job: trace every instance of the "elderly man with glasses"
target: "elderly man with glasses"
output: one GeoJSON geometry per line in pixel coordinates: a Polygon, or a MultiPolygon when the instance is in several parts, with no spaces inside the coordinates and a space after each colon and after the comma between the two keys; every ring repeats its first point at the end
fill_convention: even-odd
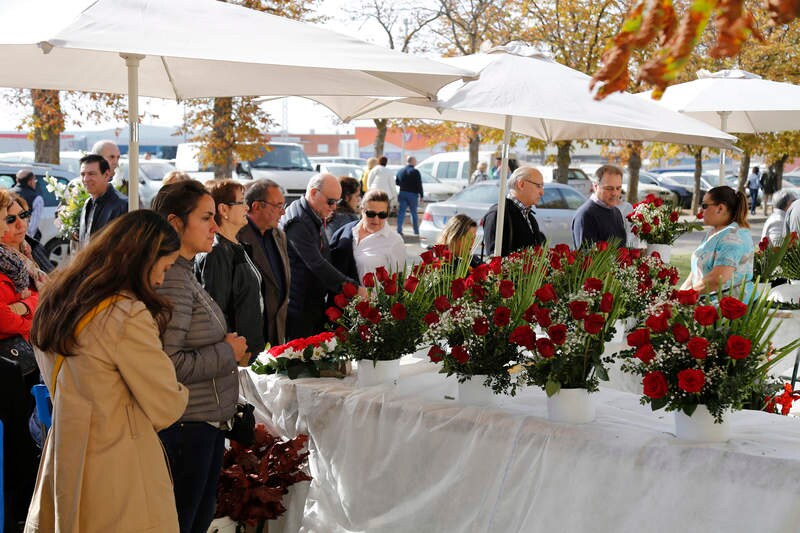
{"type": "MultiPolygon", "coordinates": [[[[355,280],[340,272],[331,262],[331,252],[325,229],[326,222],[334,212],[341,195],[341,186],[337,177],[331,174],[321,173],[311,177],[304,196],[293,202],[280,220],[280,226],[287,236],[291,276],[286,331],[288,340],[314,335],[324,330],[326,319],[324,312],[326,293],[339,293],[345,281],[356,284],[355,280]]],[[[360,293],[366,297],[366,290],[359,288],[360,293]]]]}
{"type": "Polygon", "coordinates": [[[590,198],[577,210],[572,225],[573,239],[576,248],[583,246],[590,246],[597,242],[615,242],[617,246],[625,246],[627,237],[623,216],[617,207],[622,202],[622,170],[614,165],[603,165],[595,172],[594,192],[590,198]]]}
{"type": "MultiPolygon", "coordinates": [[[[544,245],[546,241],[545,235],[540,231],[533,208],[540,200],[544,193],[543,175],[533,167],[523,166],[516,169],[508,179],[508,194],[505,200],[505,209],[501,255],[506,256],[516,251],[527,247],[544,245]]],[[[494,204],[484,217],[484,253],[488,255],[494,255],[498,205],[494,204]]]]}

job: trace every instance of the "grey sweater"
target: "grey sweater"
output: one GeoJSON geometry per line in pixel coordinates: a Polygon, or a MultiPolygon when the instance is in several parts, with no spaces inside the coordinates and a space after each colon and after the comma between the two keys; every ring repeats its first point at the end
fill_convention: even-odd
{"type": "Polygon", "coordinates": [[[168,299],[173,306],[171,318],[162,339],[165,351],[170,357],[175,366],[177,379],[189,389],[189,402],[181,421],[196,421],[225,422],[233,416],[238,395],[237,365],[230,345],[224,341],[227,330],[224,316],[220,308],[198,282],[193,273],[193,263],[180,256],[172,268],[167,271],[164,283],[157,290],[160,295],[168,299]]]}

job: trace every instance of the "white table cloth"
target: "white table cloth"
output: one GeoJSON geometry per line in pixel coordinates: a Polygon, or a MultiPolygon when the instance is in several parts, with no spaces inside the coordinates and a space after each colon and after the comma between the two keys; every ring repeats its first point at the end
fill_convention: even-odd
{"type": "Polygon", "coordinates": [[[242,395],[257,407],[257,419],[268,422],[285,437],[308,433],[312,481],[294,492],[284,524],[286,531],[341,532],[554,532],[558,531],[629,532],[796,531],[800,521],[800,420],[750,411],[731,414],[732,438],[727,444],[692,444],[674,438],[672,413],[653,412],[633,394],[605,388],[593,396],[597,409],[597,421],[582,426],[548,422],[545,393],[532,387],[492,408],[465,406],[444,397],[457,395],[455,379],[438,374],[436,365],[404,357],[399,385],[356,389],[354,375],[343,379],[294,379],[277,376],[260,376],[244,369],[241,374],[242,395]]]}

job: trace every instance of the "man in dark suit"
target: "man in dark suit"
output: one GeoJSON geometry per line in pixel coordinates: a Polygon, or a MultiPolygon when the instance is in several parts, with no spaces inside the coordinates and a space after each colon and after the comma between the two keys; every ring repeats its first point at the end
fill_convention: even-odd
{"type": "MultiPolygon", "coordinates": [[[[542,174],[536,168],[524,166],[516,169],[508,180],[508,194],[505,200],[505,207],[501,255],[506,256],[513,252],[527,247],[544,245],[547,239],[540,230],[532,209],[539,201],[544,193],[542,174]]],[[[484,255],[494,255],[498,205],[494,204],[484,217],[484,255]]]]}
{"type": "Polygon", "coordinates": [[[264,338],[273,346],[284,344],[286,337],[286,321],[291,277],[289,263],[286,235],[277,225],[285,210],[285,199],[279,185],[271,180],[263,179],[254,182],[248,186],[244,196],[248,209],[248,223],[240,231],[238,235],[239,241],[251,247],[253,260],[263,276],[261,289],[264,305],[264,338]]]}
{"type": "Polygon", "coordinates": [[[109,164],[105,158],[96,154],[88,154],[80,159],[80,173],[81,179],[90,197],[83,206],[80,216],[79,235],[79,241],[81,248],[87,244],[91,236],[95,234],[114,219],[128,212],[128,198],[117,191],[109,181],[112,175],[109,164]]]}

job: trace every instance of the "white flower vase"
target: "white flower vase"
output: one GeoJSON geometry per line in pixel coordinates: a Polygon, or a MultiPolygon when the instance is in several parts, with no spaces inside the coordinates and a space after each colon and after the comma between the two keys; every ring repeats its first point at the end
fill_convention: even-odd
{"type": "Polygon", "coordinates": [[[357,382],[359,387],[367,387],[379,385],[388,384],[396,386],[399,378],[399,372],[400,360],[396,359],[384,361],[375,361],[368,359],[358,360],[357,375],[357,382]]]}
{"type": "Polygon", "coordinates": [[[722,424],[715,423],[714,418],[705,405],[698,405],[692,415],[688,416],[682,411],[675,411],[675,433],[678,438],[683,440],[699,442],[726,442],[729,438],[729,426],[728,422],[724,420],[722,424]]]}
{"type": "Polygon", "coordinates": [[[587,389],[580,388],[568,389],[561,388],[557,393],[552,396],[547,397],[547,401],[548,419],[555,422],[562,422],[576,424],[588,423],[595,419],[595,408],[587,389]]]}
{"type": "Polygon", "coordinates": [[[208,530],[208,533],[236,533],[237,529],[238,523],[234,521],[229,517],[225,516],[226,517],[215,518],[211,523],[208,530]]]}
{"type": "Polygon", "coordinates": [[[484,406],[489,406],[496,405],[499,398],[490,387],[483,385],[488,375],[474,375],[467,378],[466,381],[458,383],[458,399],[460,403],[471,405],[484,406]]]}
{"type": "Polygon", "coordinates": [[[653,255],[654,252],[657,252],[664,263],[670,263],[672,247],[672,245],[660,244],[652,244],[648,243],[646,250],[647,255],[653,255]]]}

